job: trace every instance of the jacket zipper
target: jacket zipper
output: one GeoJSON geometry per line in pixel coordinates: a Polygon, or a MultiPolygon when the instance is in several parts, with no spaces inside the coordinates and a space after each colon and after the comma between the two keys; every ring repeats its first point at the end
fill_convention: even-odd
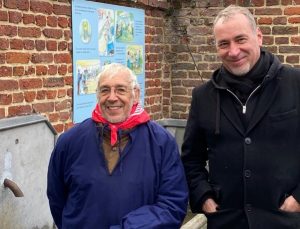
{"type": "Polygon", "coordinates": [[[252,95],[262,86],[260,85],[256,87],[251,93],[248,97],[244,105],[240,100],[236,95],[236,94],[231,91],[232,90],[226,89],[226,90],[235,97],[240,104],[241,104],[242,108],[242,114],[246,114],[246,109],[247,103],[252,95]]]}

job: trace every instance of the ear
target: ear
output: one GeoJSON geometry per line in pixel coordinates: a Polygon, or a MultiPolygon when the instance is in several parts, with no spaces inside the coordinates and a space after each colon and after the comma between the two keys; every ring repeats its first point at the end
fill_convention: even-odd
{"type": "Polygon", "coordinates": [[[134,87],[134,103],[139,103],[140,101],[139,102],[140,98],[140,90],[137,86],[135,89],[134,87]]]}
{"type": "Polygon", "coordinates": [[[261,28],[257,28],[256,34],[257,32],[257,37],[258,43],[261,48],[263,40],[263,35],[261,30],[259,29],[261,28]]]}

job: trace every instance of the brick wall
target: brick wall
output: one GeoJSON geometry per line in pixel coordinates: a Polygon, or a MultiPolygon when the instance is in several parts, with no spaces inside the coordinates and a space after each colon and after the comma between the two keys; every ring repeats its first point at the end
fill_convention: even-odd
{"type": "MultiPolygon", "coordinates": [[[[220,64],[216,55],[212,34],[212,22],[214,17],[219,10],[232,3],[249,7],[255,15],[264,35],[264,44],[267,49],[272,51],[285,63],[299,67],[300,38],[298,29],[300,21],[300,0],[255,0],[223,1],[213,0],[209,1],[197,0],[144,0],[128,1],[105,0],[100,2],[141,8],[145,10],[146,78],[146,84],[145,107],[153,119],[170,118],[178,118],[183,119],[187,118],[191,96],[191,92],[194,87],[209,79],[212,72],[220,64]]],[[[72,55],[71,4],[69,0],[0,0],[0,119],[8,117],[38,113],[46,116],[58,132],[62,132],[72,126],[72,55]]]]}

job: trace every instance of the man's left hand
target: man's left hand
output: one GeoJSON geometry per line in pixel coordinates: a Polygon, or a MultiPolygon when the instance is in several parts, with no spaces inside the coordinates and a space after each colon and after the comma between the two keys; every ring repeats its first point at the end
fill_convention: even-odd
{"type": "Polygon", "coordinates": [[[280,210],[288,212],[300,212],[300,203],[298,202],[297,201],[293,196],[291,196],[287,197],[284,201],[284,202],[280,208],[280,210]]]}

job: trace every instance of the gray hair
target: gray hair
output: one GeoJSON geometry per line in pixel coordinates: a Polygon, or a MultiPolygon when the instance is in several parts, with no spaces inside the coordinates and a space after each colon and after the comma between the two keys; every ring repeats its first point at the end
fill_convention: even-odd
{"type": "Polygon", "coordinates": [[[213,28],[214,28],[217,22],[222,19],[225,21],[233,16],[237,14],[242,14],[248,19],[249,23],[252,28],[253,32],[256,32],[257,26],[256,22],[253,15],[247,8],[239,6],[233,5],[231,5],[227,7],[219,12],[216,17],[213,24],[213,28]]]}
{"type": "Polygon", "coordinates": [[[139,86],[136,75],[133,72],[133,71],[124,65],[119,63],[110,63],[112,64],[105,65],[102,71],[100,72],[98,80],[98,86],[96,87],[99,87],[99,83],[101,78],[104,76],[109,76],[107,77],[112,78],[119,72],[127,72],[128,74],[132,89],[133,88],[139,88],[139,86]]]}

